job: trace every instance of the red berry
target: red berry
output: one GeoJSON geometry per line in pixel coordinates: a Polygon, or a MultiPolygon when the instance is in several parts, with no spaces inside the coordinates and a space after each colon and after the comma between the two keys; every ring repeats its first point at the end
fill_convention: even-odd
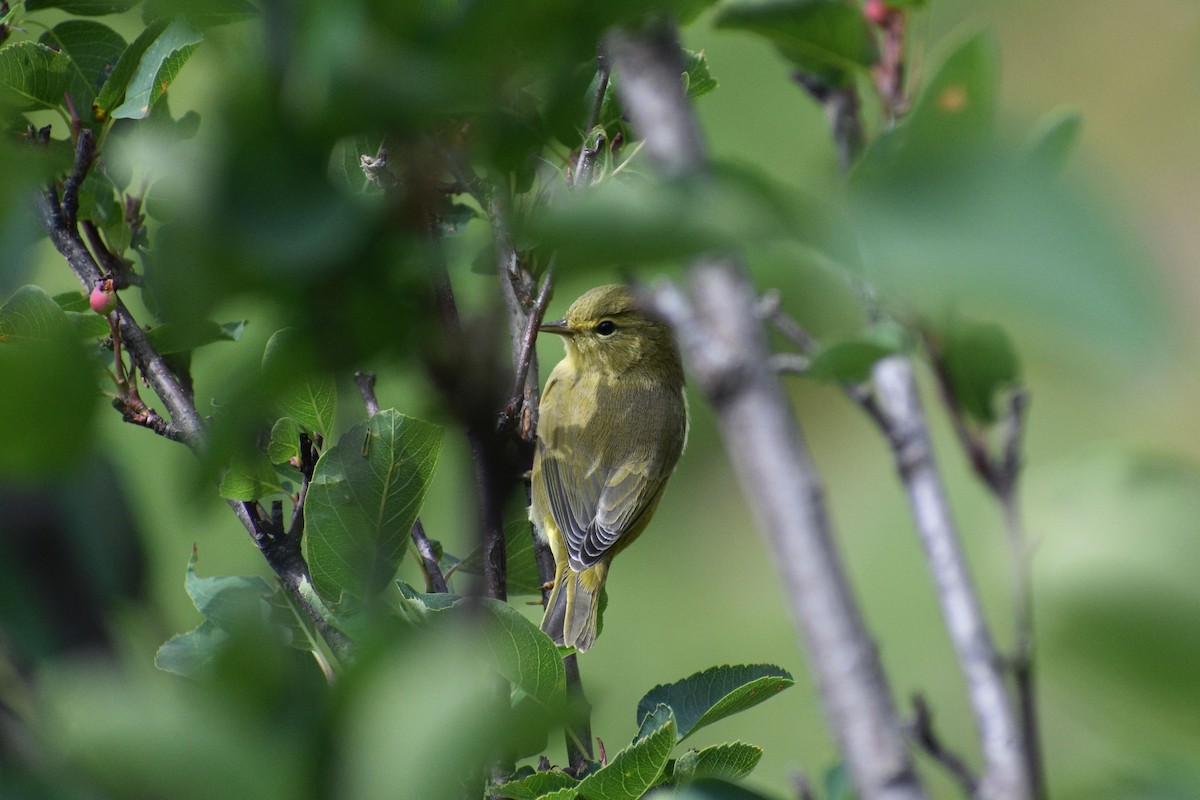
{"type": "Polygon", "coordinates": [[[107,315],[115,309],[117,301],[115,293],[110,289],[106,291],[102,284],[94,288],[90,294],[89,299],[90,306],[95,313],[102,315],[107,315]]]}
{"type": "Polygon", "coordinates": [[[892,13],[892,9],[882,0],[866,0],[863,10],[864,17],[870,22],[878,26],[882,26],[886,24],[892,13]]]}

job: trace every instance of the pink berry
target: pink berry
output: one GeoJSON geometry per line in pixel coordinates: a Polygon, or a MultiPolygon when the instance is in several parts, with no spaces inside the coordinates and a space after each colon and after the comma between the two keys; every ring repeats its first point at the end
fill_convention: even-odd
{"type": "Polygon", "coordinates": [[[107,315],[115,309],[117,301],[115,293],[110,289],[106,291],[103,284],[94,288],[90,294],[89,299],[90,306],[95,313],[102,315],[107,315]]]}
{"type": "Polygon", "coordinates": [[[878,26],[884,26],[892,13],[892,9],[882,0],[866,0],[863,10],[864,16],[869,22],[878,26]]]}

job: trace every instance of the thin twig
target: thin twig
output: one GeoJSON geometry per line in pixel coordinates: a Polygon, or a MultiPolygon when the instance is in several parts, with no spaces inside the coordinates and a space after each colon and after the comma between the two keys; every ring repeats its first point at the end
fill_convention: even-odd
{"type": "Polygon", "coordinates": [[[914,712],[914,718],[909,728],[912,737],[926,754],[943,766],[959,785],[966,797],[974,797],[978,786],[978,780],[966,763],[959,755],[949,750],[937,735],[934,728],[932,711],[923,695],[915,694],[911,699],[914,712]]]}
{"type": "Polygon", "coordinates": [[[426,591],[436,593],[448,593],[448,585],[439,565],[437,556],[419,518],[414,523],[411,530],[411,537],[422,565],[426,580],[426,591]]]}
{"type": "Polygon", "coordinates": [[[572,188],[586,187],[591,184],[596,162],[600,153],[607,143],[607,136],[602,134],[591,147],[588,142],[599,121],[605,95],[609,87],[610,69],[608,61],[601,53],[597,58],[597,88],[584,133],[584,140],[581,144],[573,175],[570,184],[572,188]]]}
{"type": "MultiPolygon", "coordinates": [[[[524,380],[518,384],[512,395],[519,395],[519,423],[515,426],[518,433],[522,461],[532,465],[532,447],[537,425],[539,382],[536,350],[531,345],[527,350],[523,344],[532,327],[530,320],[536,308],[534,293],[537,288],[536,280],[527,267],[526,261],[516,247],[507,200],[497,191],[493,191],[488,198],[486,207],[493,234],[494,257],[511,340],[514,376],[524,373],[524,380]]],[[[544,284],[543,289],[549,291],[549,286],[544,284]]],[[[536,327],[532,328],[536,337],[536,327]]]]}
{"type": "Polygon", "coordinates": [[[180,442],[184,441],[177,429],[167,420],[161,416],[137,397],[128,395],[120,395],[113,398],[113,406],[121,412],[124,421],[136,425],[147,428],[169,440],[180,442]]]}
{"type": "MultiPolygon", "coordinates": [[[[115,277],[123,274],[125,265],[121,261],[106,245],[95,223],[89,219],[85,219],[80,223],[93,252],[107,272],[115,277]]],[[[125,288],[124,286],[116,285],[117,289],[125,288]]]]}
{"type": "Polygon", "coordinates": [[[510,395],[510,399],[502,413],[499,425],[500,430],[514,430],[521,440],[527,442],[535,435],[535,431],[524,425],[518,427],[518,420],[529,420],[533,417],[522,413],[526,402],[535,400],[536,396],[529,391],[530,362],[534,360],[536,337],[550,299],[552,286],[552,269],[548,268],[537,296],[529,313],[525,327],[520,339],[514,379],[514,386],[510,395]]]}
{"type": "Polygon", "coordinates": [[[791,776],[791,783],[793,792],[797,800],[816,800],[816,796],[813,791],[809,777],[802,771],[796,771],[791,776]]]}
{"type": "Polygon", "coordinates": [[[860,104],[856,86],[853,82],[843,86],[831,85],[820,77],[811,73],[800,71],[793,74],[793,79],[809,93],[824,109],[837,153],[839,167],[843,173],[847,172],[864,149],[865,139],[860,113],[860,104]]]}
{"type": "Polygon", "coordinates": [[[380,408],[375,392],[376,376],[373,372],[367,372],[357,371],[354,376],[355,383],[358,388],[366,409],[368,417],[372,417],[379,412],[380,408]]]}
{"type": "Polygon", "coordinates": [[[880,59],[872,71],[876,88],[884,107],[884,112],[889,123],[893,123],[901,117],[907,109],[907,99],[905,91],[906,14],[904,9],[891,8],[883,25],[882,40],[880,51],[880,59]]]}
{"type": "MultiPolygon", "coordinates": [[[[687,365],[715,411],[725,448],[762,533],[772,546],[794,617],[812,664],[826,716],[859,794],[865,800],[917,800],[926,796],[907,749],[878,654],[864,624],[834,544],[821,485],[781,384],[769,368],[766,335],[754,312],[756,297],[744,268],[733,260],[702,257],[688,267],[688,292],[668,283],[647,294],[648,304],[672,327],[687,365]]],[[[678,78],[683,69],[676,32],[665,26],[647,34],[610,30],[604,45],[618,78],[617,91],[635,129],[645,141],[649,161],[667,178],[704,174],[709,164],[696,119],[678,78]]]]}
{"type": "MultiPolygon", "coordinates": [[[[131,313],[118,298],[117,306],[110,316],[115,325],[114,344],[121,343],[154,392],[162,401],[171,419],[172,438],[185,444],[196,453],[203,453],[206,443],[203,423],[191,395],[163,359],[131,313]]],[[[77,224],[78,190],[95,158],[95,142],[90,130],[84,129],[79,133],[75,160],[61,202],[53,185],[35,197],[38,216],[52,243],[88,292],[98,285],[105,276],[80,236],[77,224]]],[[[328,614],[313,591],[308,567],[298,548],[282,550],[273,547],[279,537],[264,528],[264,523],[251,505],[229,499],[228,504],[260,549],[284,586],[313,622],[334,653],[344,661],[353,658],[354,646],[350,639],[329,622],[328,614]]]]}

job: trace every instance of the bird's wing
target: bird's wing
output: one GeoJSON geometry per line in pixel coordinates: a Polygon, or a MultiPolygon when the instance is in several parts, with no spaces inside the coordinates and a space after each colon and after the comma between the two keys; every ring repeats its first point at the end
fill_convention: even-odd
{"type": "Polygon", "coordinates": [[[563,457],[543,451],[541,455],[541,468],[552,515],[563,536],[572,569],[579,571],[595,565],[629,533],[639,531],[645,514],[654,507],[667,481],[674,460],[633,455],[617,460],[615,464],[606,465],[603,458],[592,458],[590,454],[574,452],[569,463],[563,457]],[[590,465],[587,469],[580,470],[578,464],[590,465]]]}

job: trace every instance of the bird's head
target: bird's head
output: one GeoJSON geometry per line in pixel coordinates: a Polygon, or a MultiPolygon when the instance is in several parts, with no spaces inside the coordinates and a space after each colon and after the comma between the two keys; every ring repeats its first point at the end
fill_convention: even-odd
{"type": "Polygon", "coordinates": [[[662,321],[647,314],[637,305],[631,291],[625,285],[613,284],[596,287],[586,292],[571,305],[563,319],[543,324],[539,330],[564,336],[569,357],[575,361],[577,368],[585,371],[599,370],[612,375],[621,375],[633,370],[646,371],[674,384],[682,385],[682,368],[670,330],[662,321]]]}

